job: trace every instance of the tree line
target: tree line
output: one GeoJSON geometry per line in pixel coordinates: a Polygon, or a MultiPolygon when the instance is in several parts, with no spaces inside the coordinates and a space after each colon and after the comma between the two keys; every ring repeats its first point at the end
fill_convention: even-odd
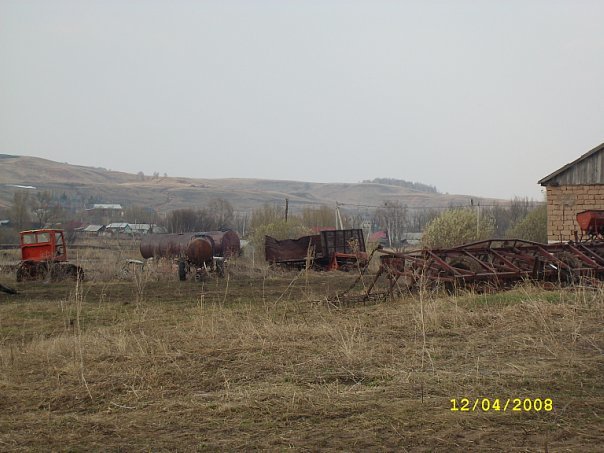
{"type": "MultiPolygon", "coordinates": [[[[428,239],[431,234],[440,237],[452,237],[457,230],[459,238],[475,240],[487,237],[508,237],[512,235],[538,241],[546,241],[545,208],[534,200],[517,197],[507,203],[488,207],[478,207],[461,209],[453,207],[445,211],[429,208],[409,208],[399,201],[385,201],[371,212],[352,209],[343,209],[339,212],[344,228],[363,228],[371,230],[387,230],[393,244],[398,245],[403,242],[406,234],[412,232],[427,232],[425,244],[431,246],[437,242],[428,239]]],[[[161,216],[152,209],[135,205],[125,207],[119,217],[110,221],[124,221],[132,223],[149,223],[164,226],[169,233],[233,229],[243,236],[250,236],[256,242],[263,240],[265,233],[280,239],[297,237],[324,228],[336,228],[337,208],[324,205],[299,209],[295,212],[286,214],[285,205],[265,204],[247,213],[236,212],[230,202],[221,198],[214,198],[201,208],[196,209],[188,208],[173,210],[161,216]]],[[[14,229],[38,228],[59,223],[63,225],[78,219],[78,214],[64,208],[64,200],[47,190],[34,193],[21,191],[14,194],[13,202],[8,214],[14,229]]],[[[86,212],[86,220],[92,223],[103,223],[94,212],[86,212]]]]}

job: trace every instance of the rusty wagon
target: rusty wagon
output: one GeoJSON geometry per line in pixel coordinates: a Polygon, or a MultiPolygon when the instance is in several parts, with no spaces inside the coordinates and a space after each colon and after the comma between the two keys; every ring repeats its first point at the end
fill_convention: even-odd
{"type": "Polygon", "coordinates": [[[278,240],[269,236],[265,236],[265,257],[267,262],[288,267],[301,269],[308,266],[316,269],[327,270],[339,269],[348,270],[356,266],[366,266],[368,257],[362,229],[345,229],[339,230],[322,231],[318,234],[306,236],[295,239],[278,240]]]}

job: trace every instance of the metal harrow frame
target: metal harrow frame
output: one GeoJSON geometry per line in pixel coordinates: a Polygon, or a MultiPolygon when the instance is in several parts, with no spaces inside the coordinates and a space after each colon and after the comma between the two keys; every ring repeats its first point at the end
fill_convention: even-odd
{"type": "Polygon", "coordinates": [[[389,281],[389,291],[390,295],[398,285],[413,291],[423,285],[433,286],[440,285],[448,289],[461,288],[472,288],[477,290],[498,289],[511,286],[524,280],[570,284],[578,282],[582,278],[604,280],[604,241],[577,242],[546,244],[516,239],[493,239],[466,244],[458,247],[443,249],[425,249],[409,252],[382,252],[380,269],[365,293],[368,298],[380,277],[386,275],[389,281]]]}

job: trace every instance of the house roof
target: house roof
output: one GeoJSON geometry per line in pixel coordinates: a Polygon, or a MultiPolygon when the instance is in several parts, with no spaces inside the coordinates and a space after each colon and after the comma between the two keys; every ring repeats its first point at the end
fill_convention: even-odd
{"type": "Polygon", "coordinates": [[[97,232],[104,228],[104,226],[102,225],[89,225],[84,228],[80,231],[87,232],[97,232]]]}
{"type": "Polygon", "coordinates": [[[127,223],[121,222],[123,223],[111,223],[106,226],[107,229],[115,229],[126,228],[130,228],[130,225],[127,223]]]}
{"type": "Polygon", "coordinates": [[[368,240],[368,241],[372,242],[377,241],[381,239],[388,239],[388,232],[385,230],[379,230],[369,235],[368,240]]]}
{"type": "Polygon", "coordinates": [[[602,143],[570,163],[569,163],[552,173],[538,181],[538,184],[545,185],[553,179],[576,165],[577,164],[597,153],[604,150],[604,143],[602,143]]]}
{"type": "Polygon", "coordinates": [[[94,204],[92,208],[88,209],[104,209],[121,210],[122,208],[123,207],[119,204],[94,204]]]}
{"type": "Polygon", "coordinates": [[[152,227],[152,225],[148,224],[143,224],[133,223],[128,224],[130,225],[131,229],[136,230],[144,230],[142,231],[150,230],[152,227]]]}

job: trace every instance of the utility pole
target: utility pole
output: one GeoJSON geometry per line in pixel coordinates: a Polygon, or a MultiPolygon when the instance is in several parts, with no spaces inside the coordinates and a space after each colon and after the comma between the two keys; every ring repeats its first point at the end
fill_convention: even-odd
{"type": "Polygon", "coordinates": [[[335,212],[336,222],[336,230],[340,230],[344,229],[343,224],[343,223],[340,212],[338,203],[336,200],[336,208],[335,212]]]}
{"type": "Polygon", "coordinates": [[[286,198],[285,201],[285,221],[287,224],[288,216],[288,198],[286,198]]]}

